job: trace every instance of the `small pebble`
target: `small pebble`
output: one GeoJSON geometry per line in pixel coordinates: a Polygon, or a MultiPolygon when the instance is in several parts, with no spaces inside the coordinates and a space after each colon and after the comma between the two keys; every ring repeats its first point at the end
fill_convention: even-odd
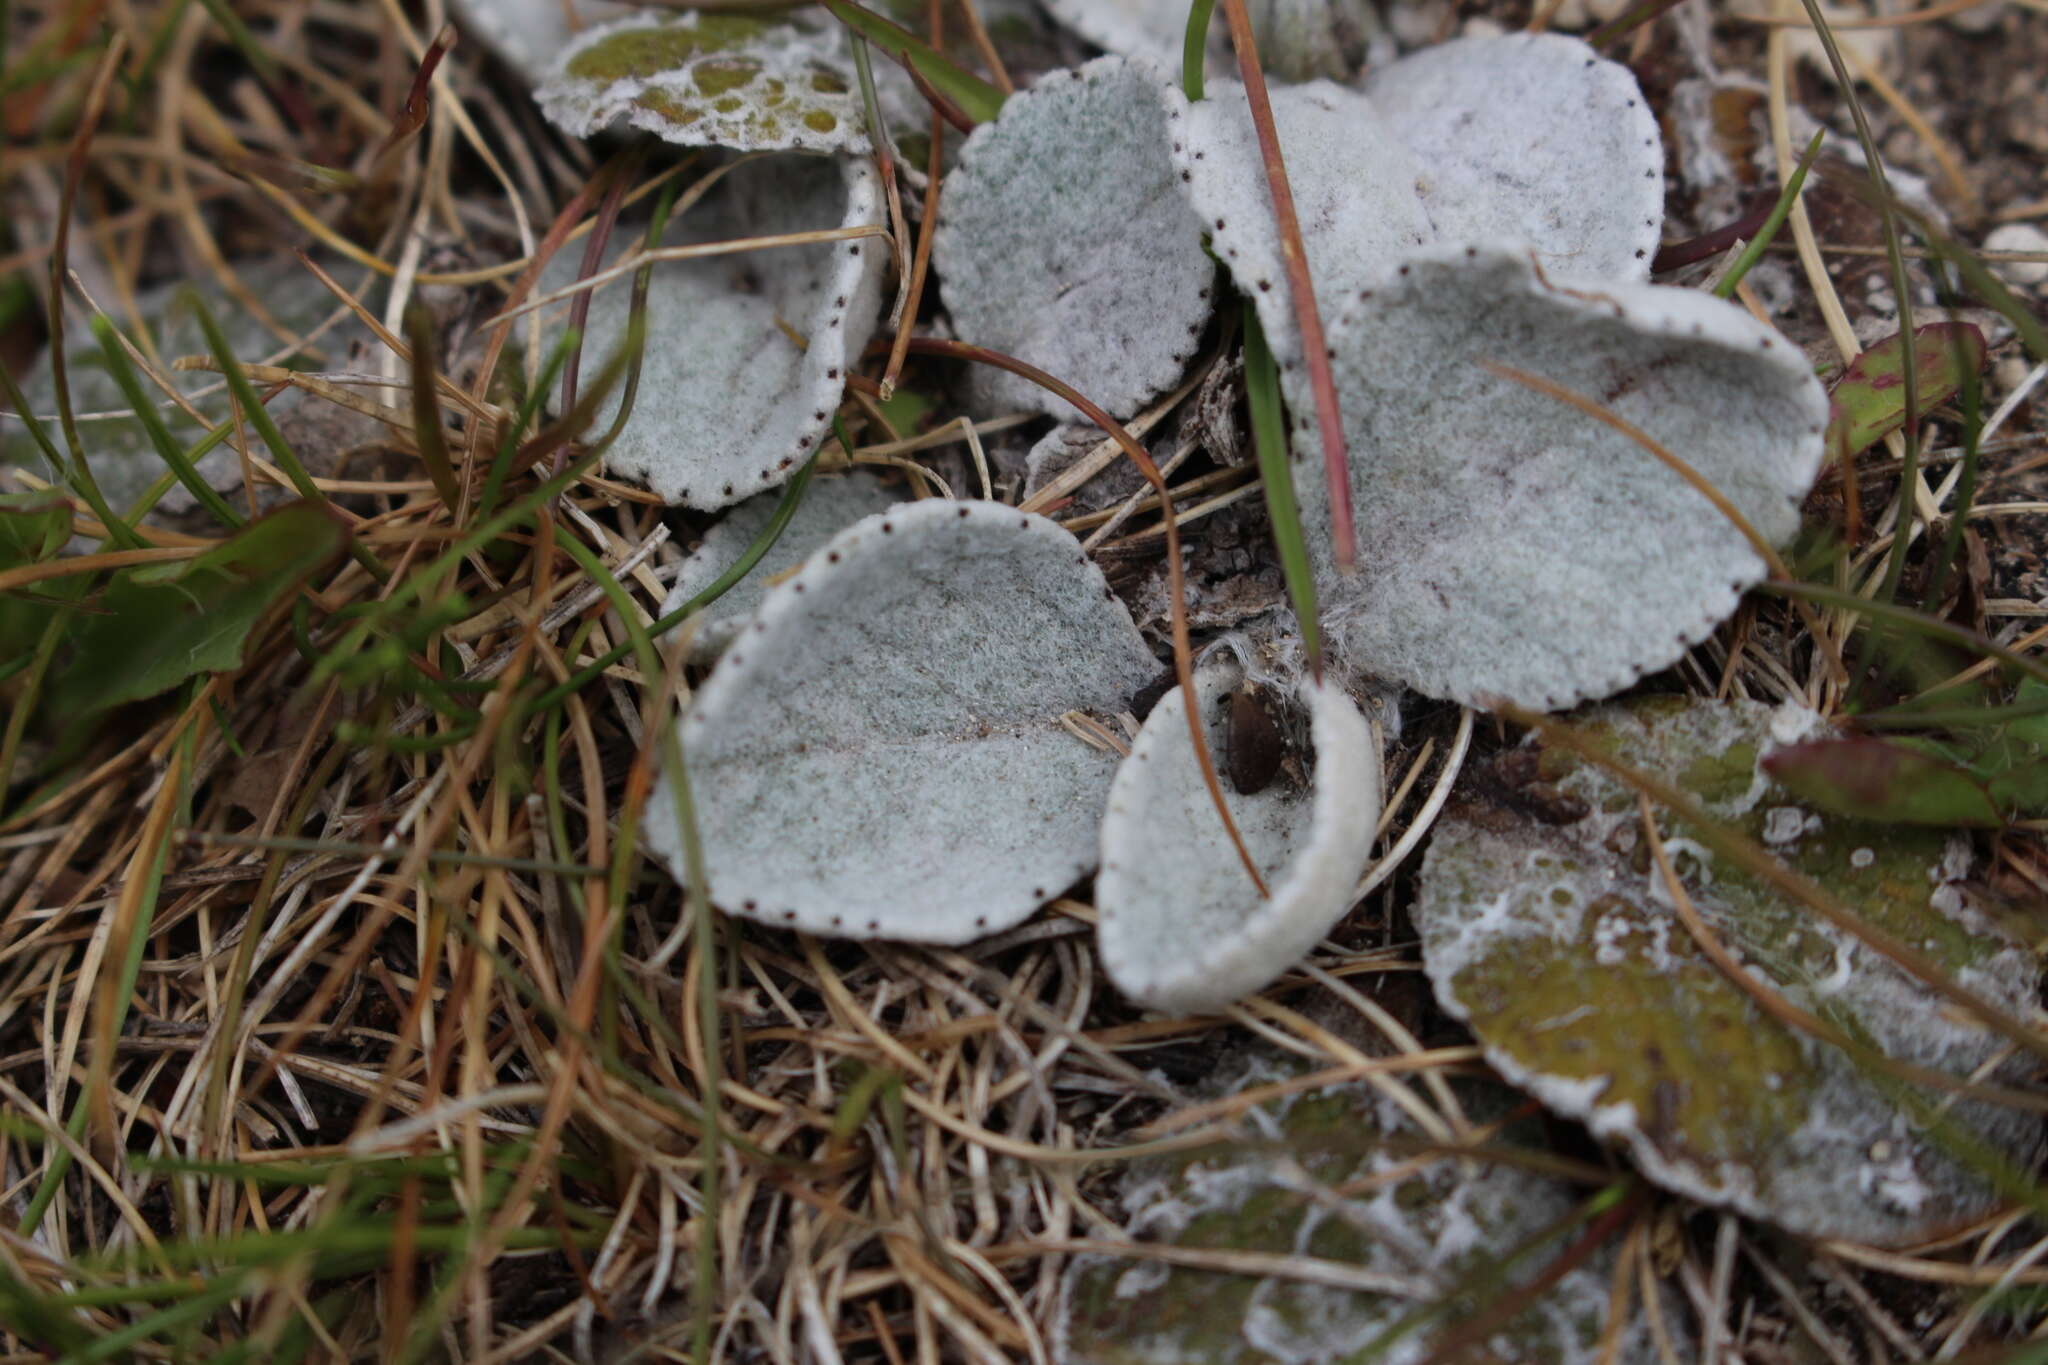
{"type": "MultiPolygon", "coordinates": [[[[1989,251],[2027,252],[2048,254],[2048,232],[2031,223],[2009,223],[1996,228],[1984,239],[1983,248],[1989,251]]],[[[2048,282],[2048,261],[2032,262],[1993,262],[1993,268],[2011,284],[2025,288],[2031,288],[2048,282]]]]}

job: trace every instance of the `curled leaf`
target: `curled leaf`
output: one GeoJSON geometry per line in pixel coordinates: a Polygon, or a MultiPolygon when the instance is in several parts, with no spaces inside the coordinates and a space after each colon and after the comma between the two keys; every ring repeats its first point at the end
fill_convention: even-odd
{"type": "MultiPolygon", "coordinates": [[[[1330,330],[1362,552],[1356,574],[1336,571],[1320,480],[1296,478],[1331,652],[1339,661],[1469,705],[1500,697],[1542,711],[1609,694],[1672,662],[1726,617],[1767,568],[1748,540],[1700,492],[1630,439],[1572,407],[1490,372],[1488,362],[1530,370],[1602,404],[1658,440],[1728,499],[1764,538],[1781,544],[1798,528],[1797,506],[1820,464],[1826,400],[1797,348],[1735,307],[1694,291],[1627,283],[1575,289],[1546,280],[1526,256],[1466,248],[1418,256],[1386,282],[1347,299],[1330,330]]],[[[1303,400],[1295,401],[1297,461],[1320,451],[1303,400]]]]}
{"type": "Polygon", "coordinates": [[[1261,898],[1227,839],[1195,761],[1182,691],[1174,688],[1154,707],[1117,774],[1102,827],[1102,867],[1095,886],[1103,967],[1128,997],[1156,1008],[1183,1011],[1215,1010],[1267,984],[1303,956],[1350,907],[1353,889],[1369,861],[1381,802],[1380,749],[1364,716],[1335,682],[1303,683],[1300,696],[1313,746],[1312,761],[1248,752],[1243,729],[1259,719],[1260,703],[1236,691],[1241,673],[1232,663],[1206,666],[1194,680],[1211,752],[1228,755],[1236,792],[1225,791],[1234,819],[1268,883],[1271,895],[1261,898]]]}
{"type": "MultiPolygon", "coordinates": [[[[1415,915],[1429,975],[1444,1008],[1468,1022],[1497,1070],[1556,1110],[1627,1148],[1642,1172],[1669,1189],[1810,1235],[1889,1244],[1931,1236],[1991,1209],[2000,1162],[2026,1171],[2042,1137],[2037,1115],[1908,1081],[1785,1021],[1716,966],[1678,916],[1628,787],[1567,751],[1534,744],[1505,758],[1490,792],[1448,812],[1434,830],[1415,915]]],[[[2031,1008],[2039,975],[2032,953],[1970,904],[1968,842],[1951,835],[1814,814],[1758,765],[1778,741],[1809,735],[1814,717],[1760,706],[1653,699],[1591,712],[1579,732],[1627,764],[1684,790],[1719,824],[1763,845],[1861,919],[1917,948],[1944,973],[2013,1013],[2031,1008]]],[[[1752,983],[1876,1055],[1957,1078],[2009,1084],[2021,1064],[1999,1061],[2007,1044],[1922,983],[1744,867],[1714,854],[1691,827],[1660,810],[1660,837],[1688,900],[1752,983]]]]}
{"type": "MultiPolygon", "coordinates": [[[[879,317],[886,243],[871,236],[657,264],[649,294],[641,374],[631,418],[604,458],[611,471],[643,480],[667,501],[710,511],[783,483],[820,440],[843,396],[844,385],[879,317]]],[[[668,237],[669,244],[703,243],[838,227],[881,226],[885,215],[879,177],[865,160],[786,154],[740,165],[668,237]]],[[[631,282],[620,278],[593,294],[585,334],[585,356],[604,357],[625,338],[630,317],[631,282]]],[[[548,278],[552,288],[574,281],[577,262],[559,260],[548,278]]],[[[622,399],[615,394],[602,406],[597,429],[610,424],[622,399]]]]}
{"type": "MultiPolygon", "coordinates": [[[[945,304],[962,339],[1017,357],[1074,385],[1113,415],[1127,415],[1178,380],[1208,319],[1213,268],[1202,248],[1201,230],[1182,197],[1168,146],[1186,117],[1186,101],[1174,87],[1137,65],[1109,56],[1047,80],[1007,102],[999,119],[976,129],[944,187],[944,215],[933,244],[945,304]]],[[[999,409],[1042,411],[1069,421],[1082,420],[1070,404],[1017,377],[994,370],[981,378],[987,403],[999,409]]]]}
{"type": "MultiPolygon", "coordinates": [[[[1827,449],[1832,456],[1854,455],[1906,425],[1905,367],[1908,348],[1900,335],[1895,334],[1863,351],[1853,360],[1831,391],[1827,449]]],[[[1917,400],[1922,417],[1960,392],[1967,377],[1981,372],[1987,359],[1986,340],[1977,326],[1961,322],[1935,322],[1915,329],[1910,350],[1914,357],[1917,400]]]]}
{"type": "MultiPolygon", "coordinates": [[[[750,626],[728,648],[680,727],[713,899],[724,910],[770,924],[835,935],[959,943],[1016,923],[1095,866],[1097,827],[1115,759],[1070,734],[1059,718],[1072,710],[1117,714],[1159,666],[1075,539],[1049,521],[996,504],[930,499],[871,516],[842,532],[766,595],[750,626]]],[[[673,802],[663,785],[651,799],[644,827],[649,848],[679,869],[680,845],[673,802]]]]}

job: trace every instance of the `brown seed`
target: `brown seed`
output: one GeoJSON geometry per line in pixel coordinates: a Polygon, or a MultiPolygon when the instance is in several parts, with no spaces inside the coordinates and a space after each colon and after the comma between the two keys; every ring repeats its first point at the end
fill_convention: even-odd
{"type": "Polygon", "coordinates": [[[1226,770],[1232,786],[1241,794],[1254,794],[1268,787],[1278,774],[1286,751],[1284,735],[1263,689],[1249,682],[1232,693],[1226,733],[1226,770]]]}

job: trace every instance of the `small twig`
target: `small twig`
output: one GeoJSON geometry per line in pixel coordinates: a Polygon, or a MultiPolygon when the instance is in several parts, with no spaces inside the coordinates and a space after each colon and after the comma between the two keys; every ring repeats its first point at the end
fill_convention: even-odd
{"type": "Polygon", "coordinates": [[[1296,208],[1289,183],[1251,23],[1242,0],[1223,0],[1253,125],[1257,135],[1273,205],[1280,246],[1313,394],[1329,492],[1334,561],[1341,573],[1355,568],[1357,545],[1351,498],[1349,463],[1328,348],[1310,274],[1296,208]]]}

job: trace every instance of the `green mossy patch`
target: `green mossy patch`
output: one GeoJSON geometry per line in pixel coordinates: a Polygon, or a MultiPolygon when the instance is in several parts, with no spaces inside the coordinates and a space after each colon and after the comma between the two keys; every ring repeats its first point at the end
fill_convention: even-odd
{"type": "Polygon", "coordinates": [[[668,24],[619,30],[579,50],[564,66],[565,73],[583,79],[602,81],[647,78],[694,64],[710,55],[733,51],[773,33],[778,25],[763,17],[699,14],[694,25],[668,24]]]}
{"type": "Polygon", "coordinates": [[[555,75],[536,92],[544,112],[568,131],[585,137],[619,120],[683,145],[718,145],[746,151],[786,149],[862,154],[868,150],[864,115],[843,33],[816,14],[719,15],[691,12],[678,15],[638,14],[592,30],[574,44],[555,75]]]}

